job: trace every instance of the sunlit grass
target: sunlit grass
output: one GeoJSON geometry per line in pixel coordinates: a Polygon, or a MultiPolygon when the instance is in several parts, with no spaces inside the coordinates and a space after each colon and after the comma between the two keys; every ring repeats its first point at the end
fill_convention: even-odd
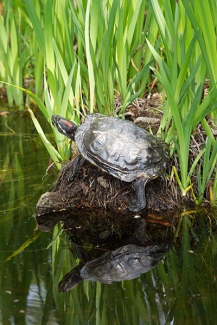
{"type": "Polygon", "coordinates": [[[160,54],[148,40],[147,41],[150,48],[158,65],[159,70],[153,70],[163,86],[167,97],[167,103],[164,112],[164,126],[167,131],[166,141],[170,143],[172,141],[174,145],[174,151],[178,154],[180,173],[175,173],[176,178],[184,197],[191,188],[191,179],[189,175],[189,167],[192,173],[196,165],[189,166],[189,149],[192,132],[195,130],[198,123],[202,123],[210,145],[206,145],[204,152],[204,161],[203,168],[198,171],[198,179],[199,201],[200,203],[208,181],[211,177],[213,171],[216,166],[217,153],[216,148],[216,141],[209,126],[205,121],[205,118],[208,114],[215,113],[217,106],[216,98],[217,96],[217,88],[214,86],[203,100],[203,87],[206,74],[209,70],[204,53],[203,42],[201,45],[197,40],[202,38],[202,33],[199,28],[195,31],[189,23],[187,14],[183,9],[181,2],[174,9],[169,1],[165,2],[163,10],[157,1],[150,1],[152,10],[157,21],[160,30],[162,45],[164,49],[164,57],[160,54]],[[184,30],[181,24],[184,20],[186,22],[184,30]],[[213,164],[208,162],[213,161],[213,164]]]}

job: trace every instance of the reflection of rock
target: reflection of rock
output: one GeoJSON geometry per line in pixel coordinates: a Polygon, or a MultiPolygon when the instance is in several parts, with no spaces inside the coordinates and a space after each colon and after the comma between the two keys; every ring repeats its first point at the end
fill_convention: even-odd
{"type": "Polygon", "coordinates": [[[154,224],[147,224],[143,218],[130,218],[122,219],[114,218],[111,225],[111,220],[106,219],[113,232],[113,235],[107,230],[102,231],[96,227],[94,219],[90,222],[88,218],[88,226],[93,232],[91,237],[88,231],[78,236],[78,229],[71,227],[69,232],[69,222],[65,221],[64,226],[74,245],[77,255],[81,260],[80,264],[63,277],[58,287],[60,292],[69,291],[85,279],[92,281],[97,281],[108,284],[114,282],[133,279],[150,270],[159,263],[164,254],[169,250],[171,239],[171,228],[154,224]],[[98,247],[91,250],[87,252],[81,244],[88,241],[91,243],[98,247]]]}
{"type": "MultiPolygon", "coordinates": [[[[109,244],[109,245],[114,242],[121,241],[124,243],[133,236],[134,240],[126,243],[142,244],[140,243],[147,245],[147,240],[146,231],[148,232],[149,244],[152,245],[161,244],[163,236],[165,238],[165,229],[170,229],[171,223],[164,221],[159,216],[157,220],[151,219],[146,223],[145,219],[140,217],[133,217],[130,213],[125,215],[119,214],[109,211],[98,211],[87,209],[82,209],[80,210],[64,211],[57,213],[52,213],[44,215],[36,215],[35,217],[39,227],[43,231],[51,231],[56,224],[61,221],[65,230],[69,236],[75,236],[87,242],[91,242],[94,246],[105,242],[109,244]],[[135,241],[136,237],[138,241],[135,241]]],[[[150,218],[147,215],[146,218],[150,218]]]]}
{"type": "Polygon", "coordinates": [[[140,275],[149,271],[158,264],[163,256],[169,250],[169,245],[159,245],[144,247],[140,247],[133,244],[129,244],[124,246],[123,246],[98,258],[88,262],[86,264],[82,263],[67,274],[64,277],[59,284],[59,291],[62,292],[68,291],[75,287],[80,282],[85,279],[92,281],[97,281],[108,284],[115,282],[134,279],[140,276],[140,275]]]}
{"type": "Polygon", "coordinates": [[[131,213],[123,215],[109,211],[99,212],[95,210],[84,209],[65,211],[53,213],[45,215],[36,215],[36,219],[39,227],[42,231],[50,231],[57,223],[61,221],[64,229],[72,243],[78,258],[80,259],[80,263],[67,274],[63,278],[59,285],[60,292],[64,292],[70,290],[84,279],[88,279],[91,281],[99,281],[105,283],[110,283],[113,281],[119,281],[132,279],[148,271],[158,264],[162,257],[169,248],[172,240],[172,228],[168,222],[164,222],[159,218],[156,220],[149,220],[146,215],[147,222],[144,218],[137,216],[132,216],[131,213]],[[87,244],[88,250],[83,247],[87,244]]]}
{"type": "Polygon", "coordinates": [[[130,214],[124,216],[108,211],[100,212],[87,209],[82,209],[80,210],[64,211],[57,213],[52,213],[45,215],[36,215],[35,217],[39,227],[43,231],[51,231],[58,222],[62,222],[63,228],[67,233],[68,236],[72,238],[76,238],[75,242],[79,239],[82,247],[82,242],[89,242],[94,245],[101,245],[102,242],[110,247],[113,243],[120,242],[119,246],[132,243],[141,245],[158,245],[162,243],[163,239],[171,237],[171,222],[164,221],[159,217],[155,219],[151,216],[147,215],[145,219],[143,217],[135,216],[135,217],[130,214]]]}

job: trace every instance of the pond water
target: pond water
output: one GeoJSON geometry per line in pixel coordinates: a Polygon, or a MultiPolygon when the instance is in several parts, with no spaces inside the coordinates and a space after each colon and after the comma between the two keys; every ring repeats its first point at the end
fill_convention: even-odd
{"type": "MultiPolygon", "coordinates": [[[[198,325],[215,324],[217,317],[217,217],[214,212],[204,211],[200,212],[190,211],[174,216],[171,227],[165,226],[161,229],[148,225],[144,236],[149,243],[163,247],[163,253],[154,257],[146,252],[146,272],[134,279],[108,284],[83,280],[72,289],[73,284],[67,280],[71,290],[61,292],[59,283],[63,280],[66,274],[79,265],[80,252],[74,238],[68,239],[69,233],[60,231],[61,227],[57,225],[43,232],[38,228],[34,217],[36,204],[42,194],[50,188],[57,178],[57,174],[53,171],[46,175],[46,170],[49,164],[49,157],[40,140],[28,115],[14,112],[6,116],[0,116],[0,151],[1,171],[0,182],[1,186],[0,201],[0,324],[55,324],[64,325],[73,324],[128,325],[181,324],[198,325]]],[[[88,252],[103,249],[107,252],[115,252],[112,256],[107,254],[107,261],[105,265],[111,268],[111,261],[124,273],[120,260],[125,256],[121,247],[129,249],[135,244],[135,235],[127,238],[127,242],[119,244],[119,248],[112,246],[107,240],[107,245],[90,243],[83,235],[83,244],[88,252]],[[115,258],[119,256],[119,265],[115,258]]],[[[106,237],[107,230],[97,235],[106,237]]],[[[71,229],[66,223],[67,218],[61,224],[71,229]]],[[[103,261],[97,259],[97,267],[103,261]]],[[[66,283],[62,282],[62,288],[66,288],[66,283]]],[[[141,223],[132,218],[136,225],[141,223]]],[[[99,272],[106,273],[102,267],[99,272]]],[[[131,250],[127,257],[132,257],[131,250]]],[[[84,218],[83,222],[91,222],[84,218]]],[[[122,280],[120,272],[118,279],[122,280]]],[[[79,225],[76,229],[79,234],[79,225]]],[[[138,235],[139,231],[133,231],[138,235]]]]}

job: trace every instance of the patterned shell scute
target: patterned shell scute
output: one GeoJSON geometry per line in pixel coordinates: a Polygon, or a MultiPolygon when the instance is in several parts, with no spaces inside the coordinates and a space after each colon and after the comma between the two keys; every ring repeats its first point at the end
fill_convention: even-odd
{"type": "Polygon", "coordinates": [[[100,114],[88,115],[84,122],[78,129],[75,136],[76,143],[82,156],[98,167],[112,175],[119,178],[124,181],[131,182],[138,177],[143,176],[149,179],[157,177],[164,169],[169,156],[168,156],[166,144],[153,136],[148,132],[128,121],[112,117],[106,117],[100,114]]]}

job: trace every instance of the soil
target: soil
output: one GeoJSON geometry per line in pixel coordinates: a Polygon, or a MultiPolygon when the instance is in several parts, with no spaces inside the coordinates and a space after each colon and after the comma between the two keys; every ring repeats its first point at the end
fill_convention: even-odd
{"type": "MultiPolygon", "coordinates": [[[[108,174],[103,172],[86,161],[80,170],[76,178],[71,181],[69,179],[72,172],[72,167],[73,161],[69,161],[63,166],[58,179],[52,189],[41,197],[37,205],[37,213],[42,213],[56,211],[60,211],[63,209],[80,208],[101,209],[124,213],[128,212],[128,203],[134,195],[134,190],[132,184],[121,181],[108,174]]],[[[154,210],[164,210],[173,209],[178,207],[178,201],[176,202],[171,200],[171,190],[169,190],[165,177],[160,177],[149,182],[146,186],[146,190],[147,208],[154,210]]]]}

